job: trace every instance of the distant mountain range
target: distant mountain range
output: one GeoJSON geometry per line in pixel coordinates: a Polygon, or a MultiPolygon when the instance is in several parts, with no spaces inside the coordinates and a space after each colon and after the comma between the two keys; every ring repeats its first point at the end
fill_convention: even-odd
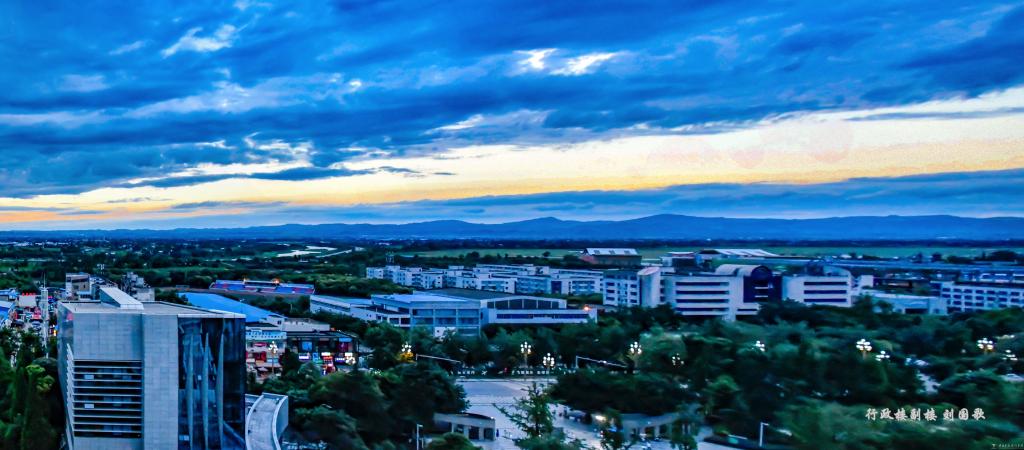
{"type": "Polygon", "coordinates": [[[780,240],[991,240],[1024,239],[1024,217],[970,218],[943,215],[929,216],[866,216],[811,219],[752,219],[699,217],[679,215],[657,215],[641,218],[617,221],[579,221],[561,220],[551,217],[497,224],[483,224],[454,220],[444,220],[402,224],[328,224],[310,225],[294,224],[240,228],[183,228],[164,230],[134,229],[130,230],[0,231],[0,238],[154,238],[177,239],[217,238],[290,239],[442,239],[477,238],[538,240],[545,239],[608,240],[637,239],[694,240],[702,239],[739,240],[769,239],[780,240]]]}

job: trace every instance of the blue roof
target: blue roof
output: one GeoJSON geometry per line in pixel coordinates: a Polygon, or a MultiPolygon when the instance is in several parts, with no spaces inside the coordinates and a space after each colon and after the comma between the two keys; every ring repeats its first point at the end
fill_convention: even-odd
{"type": "Polygon", "coordinates": [[[246,322],[251,323],[262,322],[269,317],[284,317],[279,314],[275,313],[219,295],[208,293],[190,293],[179,293],[179,296],[183,297],[192,305],[200,308],[241,314],[246,316],[246,322]]]}

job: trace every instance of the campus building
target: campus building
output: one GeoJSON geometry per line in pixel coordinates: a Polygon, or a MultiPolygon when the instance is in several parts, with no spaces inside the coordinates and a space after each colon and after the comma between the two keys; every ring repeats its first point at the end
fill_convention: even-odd
{"type": "Polygon", "coordinates": [[[516,294],[548,294],[579,295],[592,294],[600,291],[601,271],[565,269],[556,269],[545,266],[481,264],[471,268],[460,266],[451,266],[446,269],[411,267],[404,267],[393,265],[382,267],[367,267],[366,278],[385,279],[401,285],[423,290],[447,288],[468,289],[516,294]]]}
{"type": "Polygon", "coordinates": [[[756,314],[760,302],[778,300],[777,279],[768,267],[753,265],[722,265],[713,273],[674,273],[671,268],[652,266],[638,270],[624,270],[607,272],[603,281],[603,303],[608,306],[625,307],[654,307],[664,304],[668,305],[681,315],[716,317],[733,320],[738,316],[756,314]]]}
{"type": "Polygon", "coordinates": [[[946,303],[949,312],[963,312],[1001,309],[1013,307],[1024,307],[1024,284],[1004,282],[990,282],[956,281],[954,282],[945,282],[941,284],[940,296],[946,303]]]}
{"type": "Polygon", "coordinates": [[[597,310],[592,308],[568,309],[566,300],[505,293],[451,288],[430,291],[417,291],[412,294],[373,295],[370,299],[350,299],[318,295],[311,297],[311,311],[346,315],[369,321],[386,322],[401,328],[424,327],[431,329],[437,337],[452,332],[468,335],[479,333],[481,326],[492,324],[533,326],[581,323],[597,319],[597,310]]]}
{"type": "Polygon", "coordinates": [[[58,363],[59,379],[67,408],[66,441],[69,449],[244,449],[245,413],[244,316],[161,302],[140,302],[116,288],[101,289],[97,302],[61,302],[58,306],[58,363]]]}
{"type": "Polygon", "coordinates": [[[215,280],[208,288],[212,290],[219,290],[243,292],[275,294],[288,295],[311,295],[315,293],[315,289],[313,285],[309,284],[283,283],[277,279],[267,281],[246,279],[241,281],[235,280],[215,280]]]}
{"type": "Polygon", "coordinates": [[[631,267],[640,266],[643,256],[639,254],[636,249],[628,248],[586,248],[581,254],[580,259],[585,262],[592,264],[599,265],[627,267],[631,267]]]}

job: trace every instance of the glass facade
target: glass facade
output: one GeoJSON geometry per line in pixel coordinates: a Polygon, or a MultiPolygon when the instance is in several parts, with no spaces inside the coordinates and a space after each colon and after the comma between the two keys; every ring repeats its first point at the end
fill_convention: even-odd
{"type": "Polygon", "coordinates": [[[245,405],[245,376],[244,319],[201,318],[181,317],[179,321],[179,450],[208,449],[240,449],[244,447],[245,405]]]}

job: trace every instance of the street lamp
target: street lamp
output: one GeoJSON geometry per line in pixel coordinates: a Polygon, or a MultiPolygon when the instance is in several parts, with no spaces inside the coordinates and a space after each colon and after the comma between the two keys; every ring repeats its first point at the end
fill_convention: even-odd
{"type": "Polygon", "coordinates": [[[274,369],[278,362],[277,356],[279,348],[275,342],[271,342],[269,348],[270,353],[272,358],[271,371],[271,375],[274,375],[275,370],[274,369]]]}
{"type": "Polygon", "coordinates": [[[982,338],[977,341],[977,345],[979,349],[980,349],[985,353],[989,353],[995,350],[995,343],[991,340],[987,338],[982,338]]]}
{"type": "Polygon", "coordinates": [[[638,341],[634,341],[628,348],[627,355],[632,362],[633,362],[633,366],[632,370],[636,370],[638,363],[640,357],[642,353],[642,346],[638,341]]]}
{"type": "Polygon", "coordinates": [[[684,361],[682,357],[677,353],[673,354],[670,358],[672,366],[680,366],[684,364],[684,361]]]}
{"type": "Polygon", "coordinates": [[[763,353],[766,352],[766,346],[762,341],[758,340],[757,340],[753,346],[756,349],[763,353]]]}
{"type": "Polygon", "coordinates": [[[1003,355],[1002,355],[1004,359],[1009,361],[1014,362],[1018,361],[1018,357],[1008,349],[1007,349],[1003,355]]]}
{"type": "Polygon", "coordinates": [[[889,359],[890,359],[891,355],[887,354],[885,350],[883,350],[877,355],[876,356],[876,360],[881,361],[885,361],[889,359]]]}
{"type": "Polygon", "coordinates": [[[402,345],[400,356],[405,361],[411,360],[413,358],[412,347],[410,343],[407,342],[402,345]]]}
{"type": "Polygon", "coordinates": [[[862,353],[862,358],[866,358],[868,353],[872,351],[872,347],[871,343],[864,339],[860,339],[856,344],[856,348],[862,353]]]}
{"type": "Polygon", "coordinates": [[[549,371],[554,368],[555,364],[555,358],[549,353],[548,353],[543,357],[542,362],[543,364],[549,371]]]}
{"type": "Polygon", "coordinates": [[[532,351],[532,345],[527,342],[523,342],[520,346],[520,352],[523,356],[523,363],[524,369],[528,367],[528,358],[532,351]]]}

